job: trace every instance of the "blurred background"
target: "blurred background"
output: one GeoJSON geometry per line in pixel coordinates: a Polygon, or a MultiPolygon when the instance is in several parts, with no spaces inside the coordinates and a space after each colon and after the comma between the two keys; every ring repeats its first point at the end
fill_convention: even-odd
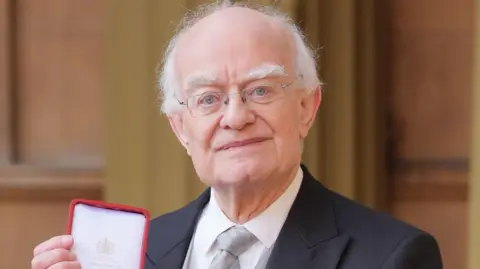
{"type": "MultiPolygon", "coordinates": [[[[65,232],[69,202],[76,197],[99,199],[147,208],[154,217],[182,206],[197,196],[204,188],[197,179],[188,157],[175,138],[165,118],[160,114],[156,85],[156,70],[166,44],[184,12],[208,0],[0,0],[0,269],[29,269],[33,246],[46,239],[65,232]]],[[[317,51],[321,77],[325,83],[323,102],[313,130],[307,142],[304,160],[317,178],[331,188],[370,207],[393,215],[435,235],[440,244],[446,269],[480,269],[480,101],[480,0],[272,0],[256,2],[275,5],[292,16],[301,26],[317,51]]]]}

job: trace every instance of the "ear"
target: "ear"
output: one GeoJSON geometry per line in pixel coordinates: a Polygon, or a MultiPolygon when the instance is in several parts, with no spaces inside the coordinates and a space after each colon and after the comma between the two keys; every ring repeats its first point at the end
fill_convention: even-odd
{"type": "Polygon", "coordinates": [[[183,121],[182,116],[178,114],[174,114],[174,115],[168,117],[169,123],[177,138],[185,149],[186,149],[188,155],[190,155],[188,137],[183,127],[183,121]]]}
{"type": "Polygon", "coordinates": [[[315,90],[302,96],[301,102],[300,125],[300,139],[304,139],[307,135],[314,121],[322,99],[322,90],[320,84],[315,90]]]}

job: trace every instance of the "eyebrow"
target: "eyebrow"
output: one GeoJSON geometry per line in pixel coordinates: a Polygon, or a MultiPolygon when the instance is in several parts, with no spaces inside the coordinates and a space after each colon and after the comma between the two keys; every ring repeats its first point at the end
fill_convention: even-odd
{"type": "MultiPolygon", "coordinates": [[[[283,66],[274,64],[266,64],[252,69],[248,71],[246,75],[242,77],[242,83],[260,79],[264,79],[270,77],[274,77],[285,76],[289,75],[285,72],[285,68],[283,66]]],[[[219,82],[218,78],[212,74],[202,73],[196,73],[189,76],[185,79],[186,91],[187,95],[196,89],[199,87],[215,85],[219,82]]]]}
{"type": "Polygon", "coordinates": [[[259,79],[263,79],[269,77],[287,76],[288,75],[286,72],[284,67],[280,65],[272,64],[267,64],[260,66],[249,71],[245,77],[244,78],[245,81],[250,81],[259,79]]]}

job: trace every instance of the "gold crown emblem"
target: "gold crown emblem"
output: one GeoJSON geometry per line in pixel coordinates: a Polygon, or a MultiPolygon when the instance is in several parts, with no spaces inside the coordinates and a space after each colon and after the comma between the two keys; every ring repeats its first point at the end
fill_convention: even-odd
{"type": "Polygon", "coordinates": [[[96,245],[97,251],[99,254],[112,255],[114,252],[114,243],[107,238],[105,238],[103,239],[98,241],[96,245]]]}

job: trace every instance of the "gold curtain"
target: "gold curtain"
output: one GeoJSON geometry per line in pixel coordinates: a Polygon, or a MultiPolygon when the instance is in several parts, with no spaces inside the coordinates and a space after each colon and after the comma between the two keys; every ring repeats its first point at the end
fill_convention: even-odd
{"type": "MultiPolygon", "coordinates": [[[[153,1],[110,0],[108,61],[107,118],[105,200],[145,207],[155,216],[182,206],[194,198],[204,188],[195,175],[190,160],[174,136],[167,121],[160,115],[155,90],[155,71],[167,41],[172,36],[175,25],[187,9],[210,1],[199,0],[153,1]]],[[[308,36],[309,41],[317,48],[321,47],[319,64],[321,77],[325,83],[323,102],[315,125],[305,144],[304,162],[318,179],[333,189],[373,207],[378,207],[382,204],[379,194],[383,193],[380,182],[382,165],[378,153],[380,148],[376,141],[381,141],[376,116],[381,111],[373,104],[377,102],[374,84],[372,11],[372,0],[357,1],[317,0],[293,0],[275,1],[269,0],[262,3],[277,3],[280,9],[289,13],[301,24],[308,36]]]]}
{"type": "Polygon", "coordinates": [[[189,159],[171,131],[167,120],[160,115],[155,82],[156,76],[156,69],[166,43],[171,36],[175,26],[172,22],[178,21],[188,6],[188,0],[170,1],[160,1],[146,0],[142,1],[120,0],[109,1],[108,49],[107,108],[106,165],[105,200],[148,208],[153,216],[178,208],[192,198],[198,184],[193,175],[189,159]]]}
{"type": "Polygon", "coordinates": [[[370,207],[382,210],[386,208],[386,190],[383,151],[384,129],[382,118],[384,114],[382,94],[376,87],[375,67],[375,13],[373,0],[353,1],[324,0],[320,1],[310,0],[298,0],[297,5],[296,18],[302,25],[310,42],[318,49],[320,75],[324,83],[323,100],[316,123],[306,143],[304,161],[318,178],[329,187],[370,207]]]}

